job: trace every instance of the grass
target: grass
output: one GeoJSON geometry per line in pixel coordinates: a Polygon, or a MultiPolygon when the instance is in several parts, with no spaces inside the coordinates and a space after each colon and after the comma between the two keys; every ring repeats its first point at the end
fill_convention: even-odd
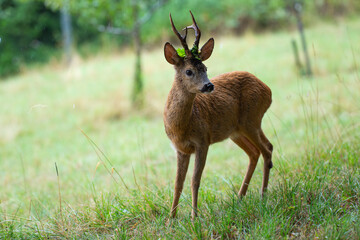
{"type": "Polygon", "coordinates": [[[215,144],[210,149],[200,189],[199,203],[200,215],[195,221],[191,221],[190,167],[177,219],[168,219],[171,204],[176,163],[175,155],[164,132],[162,120],[162,109],[173,78],[174,70],[164,60],[162,46],[144,54],[146,108],[142,111],[134,111],[129,103],[134,57],[126,51],[107,55],[100,55],[86,61],[77,58],[70,69],[64,69],[55,63],[46,67],[27,70],[22,74],[0,83],[0,207],[0,239],[23,238],[161,238],[266,239],[279,238],[360,239],[359,193],[360,189],[359,155],[360,75],[359,65],[360,19],[331,24],[319,24],[307,30],[314,76],[311,80],[298,77],[294,68],[290,39],[297,36],[296,32],[283,32],[237,37],[215,37],[215,49],[213,55],[207,62],[210,77],[227,71],[244,70],[252,72],[270,86],[273,92],[273,104],[263,120],[264,131],[275,146],[268,194],[262,200],[259,193],[262,177],[262,160],[255,172],[246,197],[239,201],[236,195],[246,170],[248,160],[245,154],[230,141],[215,144]]]}

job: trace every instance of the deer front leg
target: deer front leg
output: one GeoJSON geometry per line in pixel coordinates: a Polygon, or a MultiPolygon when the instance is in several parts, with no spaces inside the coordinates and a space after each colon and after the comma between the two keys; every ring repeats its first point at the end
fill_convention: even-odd
{"type": "Polygon", "coordinates": [[[197,216],[197,212],[198,192],[199,188],[202,174],[206,161],[208,146],[204,146],[206,147],[201,147],[196,149],[195,163],[193,175],[192,180],[192,186],[191,184],[192,190],[192,218],[196,217],[197,216]]]}
{"type": "Polygon", "coordinates": [[[172,208],[171,209],[171,216],[174,217],[176,216],[177,209],[179,201],[180,196],[182,192],[184,182],[188,168],[190,156],[189,154],[184,154],[178,151],[177,152],[177,170],[175,184],[175,188],[174,192],[172,208]]]}

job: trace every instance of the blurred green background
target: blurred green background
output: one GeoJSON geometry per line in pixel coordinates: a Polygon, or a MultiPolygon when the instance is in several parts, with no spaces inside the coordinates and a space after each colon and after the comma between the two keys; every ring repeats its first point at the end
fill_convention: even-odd
{"type": "Polygon", "coordinates": [[[211,0],[204,1],[176,0],[128,0],[124,1],[90,0],[75,1],[65,0],[1,0],[0,5],[1,32],[0,57],[0,79],[20,72],[22,67],[48,62],[52,59],[61,59],[69,65],[75,53],[85,58],[104,51],[112,51],[130,46],[137,56],[134,65],[133,89],[131,97],[134,107],[141,107],[143,102],[143,89],[144,81],[142,73],[141,57],[143,50],[152,48],[170,37],[175,40],[169,31],[168,14],[171,10],[179,26],[185,26],[188,20],[188,9],[193,9],[203,30],[207,34],[231,34],[240,35],[250,31],[254,32],[275,31],[282,29],[292,29],[296,24],[296,16],[301,19],[301,23],[310,26],[320,19],[332,21],[336,18],[356,16],[360,10],[360,2],[353,0],[319,0],[315,1],[295,0],[244,0],[240,1],[232,0],[221,1],[211,0]]]}
{"type": "Polygon", "coordinates": [[[140,24],[140,37],[144,47],[149,49],[162,44],[165,39],[174,38],[169,26],[168,13],[172,12],[178,26],[185,26],[188,22],[189,15],[187,10],[192,9],[196,15],[197,20],[205,34],[233,34],[240,35],[248,31],[258,32],[285,29],[290,30],[296,26],[296,21],[291,10],[296,2],[301,3],[303,19],[306,26],[311,26],[319,20],[334,21],[338,18],[356,16],[360,10],[360,2],[355,0],[316,0],[312,1],[278,0],[226,0],[222,1],[210,0],[202,1],[180,0],[127,0],[123,1],[109,0],[83,0],[79,1],[63,0],[0,0],[0,31],[1,36],[0,53],[0,77],[5,77],[19,72],[22,66],[39,62],[44,63],[53,57],[60,58],[62,49],[64,47],[63,34],[61,27],[61,13],[63,9],[71,15],[71,47],[82,57],[90,56],[106,49],[120,48],[134,45],[132,36],[136,30],[136,23],[140,24]],[[111,47],[107,47],[110,43],[111,47]]]}

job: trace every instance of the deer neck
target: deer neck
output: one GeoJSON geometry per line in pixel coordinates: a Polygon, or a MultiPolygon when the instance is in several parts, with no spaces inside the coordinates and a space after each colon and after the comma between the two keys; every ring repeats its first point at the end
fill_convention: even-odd
{"type": "Polygon", "coordinates": [[[165,127],[172,131],[176,131],[178,135],[179,134],[185,134],[189,129],[191,121],[194,100],[196,94],[188,92],[185,88],[181,83],[181,79],[175,79],[175,80],[168,96],[166,104],[164,113],[165,121],[165,127]]]}

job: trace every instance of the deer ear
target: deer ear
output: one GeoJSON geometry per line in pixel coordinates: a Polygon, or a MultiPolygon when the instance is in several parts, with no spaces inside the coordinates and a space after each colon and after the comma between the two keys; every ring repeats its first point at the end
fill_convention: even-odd
{"type": "Polygon", "coordinates": [[[177,53],[177,52],[173,46],[168,42],[167,41],[164,47],[164,54],[167,61],[168,62],[173,65],[177,64],[180,60],[180,58],[177,53]]]}
{"type": "Polygon", "coordinates": [[[202,47],[200,51],[200,59],[203,61],[207,60],[211,55],[214,47],[214,39],[212,38],[210,38],[202,47]]]}

